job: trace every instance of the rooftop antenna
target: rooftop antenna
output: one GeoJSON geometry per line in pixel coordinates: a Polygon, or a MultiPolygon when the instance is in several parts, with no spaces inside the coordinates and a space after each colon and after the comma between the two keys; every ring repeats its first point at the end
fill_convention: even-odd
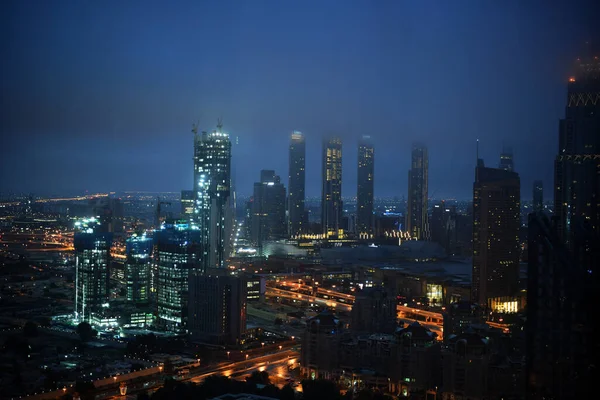
{"type": "Polygon", "coordinates": [[[476,154],[477,162],[478,164],[479,156],[479,139],[476,139],[476,154]]]}
{"type": "Polygon", "coordinates": [[[195,134],[193,135],[197,135],[198,131],[199,123],[199,119],[195,125],[193,122],[192,127],[192,132],[195,134]]]}
{"type": "Polygon", "coordinates": [[[220,134],[222,129],[223,123],[222,123],[223,121],[222,116],[221,118],[220,116],[217,120],[217,125],[218,131],[220,134]]]}

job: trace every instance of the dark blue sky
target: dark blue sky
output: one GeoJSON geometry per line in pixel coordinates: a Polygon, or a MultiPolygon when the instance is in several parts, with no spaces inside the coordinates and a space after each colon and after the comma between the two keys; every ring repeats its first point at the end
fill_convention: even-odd
{"type": "Polygon", "coordinates": [[[406,195],[411,141],[422,141],[430,147],[430,196],[467,198],[471,196],[476,138],[481,139],[480,153],[487,163],[496,167],[503,144],[514,146],[516,170],[521,174],[524,198],[530,198],[532,180],[542,178],[551,197],[553,158],[557,149],[558,119],[563,116],[569,70],[587,40],[595,40],[594,23],[600,20],[593,1],[383,1],[162,1],[5,1],[0,2],[1,58],[1,105],[0,192],[23,191],[44,194],[116,190],[174,191],[192,187],[192,123],[199,119],[203,130],[213,129],[218,115],[224,118],[224,129],[240,139],[234,155],[239,192],[248,194],[261,169],[273,169],[287,180],[287,149],[290,131],[301,130],[307,137],[307,195],[320,196],[321,142],[323,135],[336,134],[344,138],[343,195],[356,194],[356,141],[360,134],[371,134],[376,146],[375,196],[406,195]]]}

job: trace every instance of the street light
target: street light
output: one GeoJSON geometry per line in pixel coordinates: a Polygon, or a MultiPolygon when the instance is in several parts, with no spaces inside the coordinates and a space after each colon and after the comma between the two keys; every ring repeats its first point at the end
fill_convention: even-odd
{"type": "Polygon", "coordinates": [[[246,360],[248,360],[249,356],[247,353],[245,356],[246,360]]]}
{"type": "Polygon", "coordinates": [[[227,356],[229,360],[230,357],[230,351],[227,351],[227,356]]]}

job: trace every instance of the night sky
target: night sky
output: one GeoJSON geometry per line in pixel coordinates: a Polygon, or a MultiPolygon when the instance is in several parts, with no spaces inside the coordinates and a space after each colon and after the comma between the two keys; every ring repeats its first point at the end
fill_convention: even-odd
{"type": "Polygon", "coordinates": [[[497,166],[503,144],[513,146],[516,171],[521,174],[523,199],[530,199],[533,179],[543,179],[547,198],[551,198],[553,159],[557,149],[559,119],[564,115],[566,83],[575,58],[582,53],[585,41],[597,38],[598,11],[593,1],[487,1],[481,0],[395,1],[260,1],[256,0],[224,1],[11,1],[0,1],[1,93],[0,192],[31,192],[42,195],[124,190],[175,191],[192,188],[192,123],[200,120],[201,130],[213,130],[218,116],[223,117],[224,130],[240,140],[233,153],[238,193],[249,194],[262,169],[273,169],[287,181],[289,135],[294,129],[304,132],[307,142],[307,196],[320,196],[321,147],[323,135],[340,135],[343,139],[343,196],[355,196],[357,140],[362,133],[373,136],[376,157],[375,196],[406,196],[411,142],[420,140],[429,146],[430,164],[429,195],[435,197],[471,198],[477,137],[480,141],[480,154],[489,166],[497,166]]]}

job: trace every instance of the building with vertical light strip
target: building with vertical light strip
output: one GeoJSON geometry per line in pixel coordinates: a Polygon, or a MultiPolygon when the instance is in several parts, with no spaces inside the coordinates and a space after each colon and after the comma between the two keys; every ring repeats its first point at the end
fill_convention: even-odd
{"type": "Polygon", "coordinates": [[[302,233],[305,228],[304,225],[307,221],[305,221],[305,158],[306,154],[305,137],[301,132],[295,131],[292,134],[289,149],[289,175],[288,188],[289,192],[288,201],[288,235],[292,237],[302,233]]]}
{"type": "Polygon", "coordinates": [[[341,228],[343,211],[342,196],[342,141],[338,136],[324,140],[323,145],[322,174],[322,198],[321,211],[322,215],[321,220],[322,226],[322,230],[326,237],[338,237],[342,235],[341,228]]]}
{"type": "Polygon", "coordinates": [[[415,143],[412,148],[411,159],[411,167],[408,173],[408,202],[406,212],[406,228],[412,237],[418,240],[429,240],[428,213],[428,148],[421,144],[415,143]]]}
{"type": "Polygon", "coordinates": [[[74,245],[75,255],[75,320],[90,322],[93,313],[99,313],[103,308],[108,306],[110,295],[109,275],[110,255],[110,250],[112,243],[112,233],[107,232],[106,227],[96,218],[85,218],[75,223],[74,245]]]}
{"type": "Polygon", "coordinates": [[[230,225],[227,220],[231,212],[227,210],[230,206],[231,176],[231,143],[228,134],[221,131],[222,127],[220,121],[217,130],[210,133],[204,132],[197,134],[197,127],[194,127],[194,211],[192,220],[193,226],[200,231],[202,246],[201,268],[205,270],[209,268],[224,268],[224,261],[227,256],[226,251],[229,247],[230,234],[226,228],[230,225]]]}
{"type": "Polygon", "coordinates": [[[357,185],[357,209],[356,234],[360,237],[370,237],[373,233],[374,215],[373,217],[374,207],[374,148],[370,136],[364,135],[360,140],[358,146],[358,162],[357,185]]]}

